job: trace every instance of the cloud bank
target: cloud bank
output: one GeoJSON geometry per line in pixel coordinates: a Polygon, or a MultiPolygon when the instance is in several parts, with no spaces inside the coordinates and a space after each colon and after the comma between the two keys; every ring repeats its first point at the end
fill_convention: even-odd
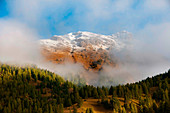
{"type": "Polygon", "coordinates": [[[154,25],[163,23],[170,22],[170,4],[169,0],[145,0],[141,1],[131,0],[86,0],[84,1],[76,0],[31,0],[27,1],[19,0],[15,0],[11,1],[7,1],[9,9],[9,17],[17,19],[25,23],[30,27],[35,28],[40,35],[45,38],[54,34],[65,34],[70,32],[83,31],[90,31],[102,34],[112,34],[120,31],[125,30],[132,32],[136,32],[142,29],[149,24],[153,24],[154,25]]]}
{"type": "Polygon", "coordinates": [[[64,76],[79,75],[86,78],[89,84],[98,85],[107,85],[115,82],[115,84],[129,82],[133,82],[158,73],[166,71],[170,66],[170,50],[169,52],[170,34],[168,30],[170,29],[170,4],[169,0],[145,0],[141,1],[131,0],[88,0],[84,1],[76,0],[29,0],[30,1],[16,0],[10,1],[6,0],[9,13],[6,17],[0,17],[0,61],[17,63],[22,64],[28,63],[37,65],[42,68],[48,69],[64,76]],[[112,34],[116,32],[124,30],[124,29],[133,33],[135,41],[133,43],[133,48],[127,49],[117,52],[113,51],[114,54],[119,62],[119,67],[118,69],[105,66],[105,70],[97,74],[87,72],[78,64],[74,64],[56,65],[49,63],[43,61],[43,58],[39,52],[39,45],[35,42],[41,38],[48,38],[55,34],[64,34],[69,32],[84,31],[88,31],[103,34],[112,34]],[[113,77],[112,81],[109,80],[113,77]]]}
{"type": "Polygon", "coordinates": [[[38,35],[32,30],[23,24],[14,20],[10,19],[8,20],[0,19],[0,60],[4,62],[9,62],[22,63],[33,63],[36,61],[38,61],[39,57],[40,57],[37,43],[36,42],[38,35]]]}

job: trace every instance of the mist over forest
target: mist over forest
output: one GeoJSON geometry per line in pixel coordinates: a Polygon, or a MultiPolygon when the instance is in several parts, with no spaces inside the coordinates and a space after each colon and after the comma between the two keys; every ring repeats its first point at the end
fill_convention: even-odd
{"type": "Polygon", "coordinates": [[[128,0],[88,0],[84,1],[74,0],[31,0],[27,1],[19,0],[0,0],[0,93],[0,112],[5,113],[67,113],[71,112],[76,113],[96,113],[100,112],[117,113],[169,113],[170,103],[169,99],[170,91],[170,31],[170,0],[146,0],[142,1],[128,0]]]}

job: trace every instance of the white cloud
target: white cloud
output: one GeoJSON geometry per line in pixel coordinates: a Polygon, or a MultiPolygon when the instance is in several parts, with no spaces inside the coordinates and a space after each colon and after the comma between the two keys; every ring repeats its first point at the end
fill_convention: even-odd
{"type": "Polygon", "coordinates": [[[126,11],[130,9],[134,1],[135,0],[116,0],[113,5],[113,6],[117,12],[119,12],[126,11]]]}
{"type": "Polygon", "coordinates": [[[1,18],[0,23],[0,60],[4,62],[8,62],[23,63],[32,63],[36,62],[39,58],[40,57],[37,44],[34,42],[36,41],[38,36],[34,31],[22,24],[14,20],[2,20],[1,18]]]}
{"type": "Polygon", "coordinates": [[[93,18],[97,18],[106,19],[111,18],[114,14],[115,13],[119,13],[117,12],[121,13],[122,12],[130,9],[132,4],[133,4],[133,0],[87,0],[83,2],[86,4],[86,5],[89,17],[90,19],[90,17],[93,18]]]}
{"type": "Polygon", "coordinates": [[[148,25],[142,30],[137,33],[136,36],[137,37],[144,43],[148,45],[148,49],[150,49],[155,52],[161,54],[163,56],[169,57],[170,59],[170,50],[169,52],[170,44],[170,33],[169,31],[170,27],[170,23],[166,22],[168,23],[163,23],[155,25],[150,24],[148,25]]]}
{"type": "Polygon", "coordinates": [[[147,8],[151,10],[158,10],[156,11],[160,10],[158,11],[162,10],[165,10],[170,7],[170,1],[168,0],[145,0],[145,4],[144,2],[145,8],[147,8]]]}
{"type": "MultiPolygon", "coordinates": [[[[143,23],[148,16],[157,15],[168,12],[170,6],[168,0],[145,0],[142,4],[143,9],[139,8],[133,9],[132,6],[134,4],[134,0],[87,0],[83,1],[79,0],[26,0],[28,1],[20,0],[14,0],[9,2],[10,6],[10,11],[12,19],[6,20],[0,20],[0,59],[4,61],[12,61],[24,63],[27,62],[32,63],[36,63],[39,65],[36,61],[40,58],[35,46],[32,41],[39,37],[34,31],[36,29],[46,32],[50,31],[50,27],[58,27],[55,29],[60,29],[61,32],[75,30],[82,28],[88,29],[89,31],[94,30],[94,31],[98,30],[106,34],[108,29],[113,33],[115,29],[121,30],[125,25],[127,29],[133,26],[135,31],[139,24],[143,23]],[[66,20],[62,20],[66,11],[70,9],[74,9],[73,12],[76,13],[72,15],[71,19],[66,20]],[[49,16],[56,21],[49,25],[50,20],[48,20],[49,16]],[[74,23],[69,26],[66,25],[70,21],[74,23]],[[75,23],[78,23],[78,29],[75,23]],[[14,21],[13,19],[18,20],[14,21]]],[[[140,39],[140,43],[135,46],[137,50],[131,52],[130,54],[132,57],[131,61],[125,61],[125,65],[121,65],[121,69],[117,71],[114,70],[115,75],[113,75],[112,68],[110,70],[108,67],[108,71],[109,76],[117,76],[118,79],[120,75],[123,79],[130,77],[129,81],[136,80],[135,75],[137,79],[141,74],[146,76],[154,73],[158,73],[164,71],[169,65],[169,61],[165,60],[164,57],[169,57],[170,39],[170,35],[169,31],[170,27],[170,22],[160,21],[158,25],[151,24],[144,26],[144,29],[139,31],[135,36],[140,39]],[[124,76],[127,72],[129,75],[125,77],[124,76]],[[130,74],[134,74],[131,77],[130,74]]],[[[72,70],[76,70],[76,74],[83,68],[76,64],[73,68],[71,64],[67,66],[65,65],[57,65],[57,70],[54,64],[51,69],[64,75],[68,73],[72,73],[72,70]],[[60,70],[67,68],[64,74],[65,70],[60,70]]],[[[47,65],[42,63],[39,67],[50,68],[47,65]]],[[[91,75],[90,73],[88,77],[91,75]]]]}
{"type": "Polygon", "coordinates": [[[10,8],[10,12],[12,12],[12,16],[22,22],[26,23],[30,26],[49,35],[51,33],[50,29],[56,30],[56,33],[62,33],[71,32],[79,30],[86,30],[103,33],[117,32],[119,30],[124,30],[124,29],[128,30],[135,31],[144,20],[149,17],[161,15],[162,16],[166,16],[166,18],[160,17],[158,21],[162,19],[168,20],[168,12],[170,4],[169,0],[146,0],[142,1],[128,0],[87,0],[83,1],[79,0],[30,0],[26,1],[20,0],[14,0],[12,1],[8,1],[10,8]],[[71,16],[65,20],[65,16],[69,11],[73,11],[71,16]],[[137,6],[134,10],[133,7],[136,4],[137,6]],[[59,29],[65,29],[64,32],[59,29]]]}

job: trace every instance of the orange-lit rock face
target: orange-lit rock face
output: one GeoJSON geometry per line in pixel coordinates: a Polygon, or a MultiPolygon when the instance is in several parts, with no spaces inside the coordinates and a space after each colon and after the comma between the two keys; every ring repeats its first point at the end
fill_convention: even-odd
{"type": "Polygon", "coordinates": [[[71,33],[64,35],[60,35],[62,36],[55,35],[50,39],[45,39],[40,41],[40,44],[42,48],[42,53],[48,61],[59,64],[68,63],[66,62],[78,63],[82,64],[86,70],[89,70],[98,71],[102,69],[103,65],[115,66],[115,61],[111,60],[111,58],[109,55],[109,51],[113,51],[111,50],[117,51],[121,50],[121,49],[126,47],[132,36],[129,32],[124,31],[113,35],[105,35],[97,34],[89,32],[81,32],[71,33]]]}
{"type": "Polygon", "coordinates": [[[111,59],[107,51],[102,49],[96,50],[92,49],[94,48],[89,48],[77,51],[73,51],[72,52],[70,48],[58,49],[52,51],[46,47],[42,47],[42,53],[44,57],[45,55],[46,60],[54,63],[61,64],[69,62],[72,63],[77,63],[82,64],[85,69],[89,71],[99,71],[101,70],[103,65],[115,66],[115,64],[111,59]]]}

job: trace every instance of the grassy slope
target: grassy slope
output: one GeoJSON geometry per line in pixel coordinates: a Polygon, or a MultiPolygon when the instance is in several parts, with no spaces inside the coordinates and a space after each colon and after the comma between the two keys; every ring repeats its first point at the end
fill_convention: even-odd
{"type": "MultiPolygon", "coordinates": [[[[84,111],[88,108],[93,108],[94,112],[97,113],[110,113],[113,111],[110,109],[105,109],[101,103],[97,101],[101,101],[101,99],[97,99],[89,98],[88,99],[84,99],[83,106],[82,104],[81,108],[78,108],[78,112],[86,112],[84,111]]],[[[35,83],[34,79],[31,79],[29,83],[31,85],[36,86],[42,82],[41,80],[37,80],[35,83]]],[[[46,90],[47,93],[46,94],[42,94],[43,98],[44,96],[46,97],[50,97],[51,95],[51,89],[47,88],[42,89],[45,90],[46,90]]],[[[73,106],[69,107],[64,109],[64,113],[70,113],[70,109],[73,110],[73,106]]],[[[152,93],[156,91],[158,88],[159,87],[151,87],[150,90],[152,96],[152,93]]],[[[122,106],[124,105],[124,98],[118,98],[122,106]]],[[[139,101],[135,99],[134,99],[130,100],[133,101],[138,107],[139,101]]],[[[143,98],[145,98],[145,96],[143,93],[143,98]]],[[[108,96],[108,98],[111,98],[111,96],[108,96]]],[[[37,90],[41,90],[39,89],[37,88],[37,90]]]]}
{"type": "MultiPolygon", "coordinates": [[[[81,108],[78,108],[78,112],[80,113],[84,112],[82,113],[85,113],[86,109],[89,108],[93,108],[94,112],[97,113],[110,113],[114,112],[110,109],[108,109],[104,108],[102,104],[97,101],[101,101],[101,99],[97,99],[89,98],[88,99],[84,99],[83,106],[82,104],[81,108]]],[[[70,113],[70,108],[72,112],[73,108],[73,106],[69,107],[64,109],[64,113],[70,113]]],[[[120,103],[123,107],[124,103],[124,98],[118,98],[120,102],[120,103]]],[[[139,101],[134,99],[133,99],[130,101],[133,101],[138,107],[139,101]]],[[[111,96],[108,96],[109,99],[111,96]]]]}

